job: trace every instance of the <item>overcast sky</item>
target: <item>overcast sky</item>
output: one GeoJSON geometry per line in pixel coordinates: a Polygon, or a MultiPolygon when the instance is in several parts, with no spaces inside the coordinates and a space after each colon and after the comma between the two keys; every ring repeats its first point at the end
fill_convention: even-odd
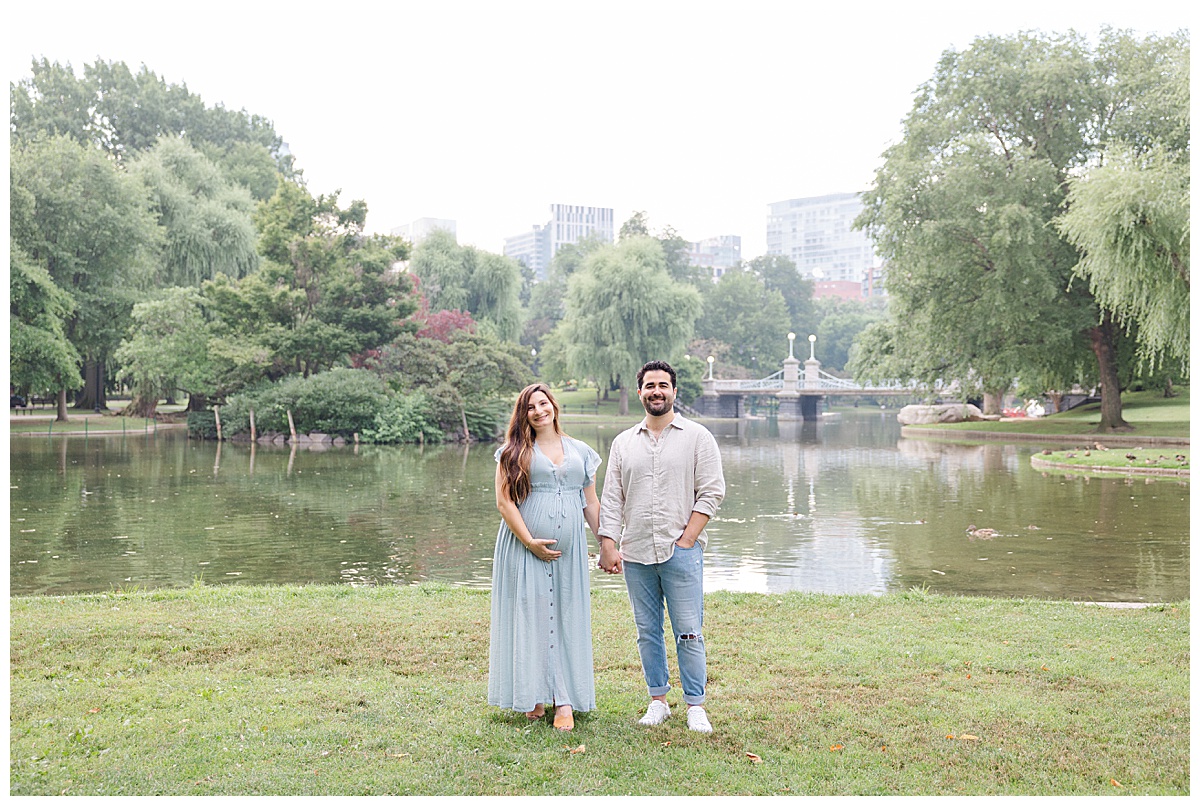
{"type": "Polygon", "coordinates": [[[27,77],[33,56],[81,66],[99,59],[146,66],[171,83],[184,83],[207,102],[266,116],[288,143],[314,194],[341,189],[343,204],[360,197],[369,205],[368,229],[384,232],[423,216],[456,219],[459,241],[500,253],[505,238],[546,222],[552,202],[614,208],[618,227],[634,210],[645,210],[653,230],[670,224],[689,241],[722,234],[741,235],[745,259],[764,253],[766,214],[770,201],[867,189],[886,145],[896,140],[915,91],[947,48],[964,49],[978,36],[1036,29],[1053,33],[1073,28],[1093,38],[1103,24],[1163,35],[1191,25],[1181,2],[1087,1],[908,3],[641,3],[636,3],[257,3],[26,3],[7,14],[9,81],[27,77]]]}

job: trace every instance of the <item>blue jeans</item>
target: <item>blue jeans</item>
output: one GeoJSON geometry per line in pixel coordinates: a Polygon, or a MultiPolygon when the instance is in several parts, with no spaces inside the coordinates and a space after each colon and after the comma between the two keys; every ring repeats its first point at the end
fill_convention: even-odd
{"type": "Polygon", "coordinates": [[[664,601],[675,637],[684,702],[688,705],[701,705],[705,702],[706,674],[706,652],[702,633],[703,613],[703,548],[698,543],[688,550],[675,546],[672,557],[663,563],[653,564],[624,563],[624,573],[637,631],[637,644],[650,697],[665,695],[670,690],[664,632],[664,601]]]}

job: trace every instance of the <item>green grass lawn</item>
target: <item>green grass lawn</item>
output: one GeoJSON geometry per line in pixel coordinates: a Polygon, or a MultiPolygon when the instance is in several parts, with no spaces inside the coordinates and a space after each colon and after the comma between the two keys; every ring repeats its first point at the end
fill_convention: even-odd
{"type": "Polygon", "coordinates": [[[10,600],[10,794],[17,795],[275,794],[280,795],[677,795],[1002,794],[1013,795],[1190,794],[1189,603],[1121,610],[1067,603],[943,597],[917,590],[878,597],[715,593],[705,597],[711,737],[687,731],[677,687],[669,697],[675,712],[664,726],[648,730],[635,725],[646,700],[627,597],[617,590],[592,593],[598,710],[578,717],[571,735],[486,705],[489,593],[424,584],[416,587],[217,587],[10,600]]]}
{"type": "MultiPolygon", "coordinates": [[[[1127,392],[1122,395],[1123,417],[1135,429],[1128,434],[1151,437],[1190,437],[1190,391],[1188,387],[1174,387],[1179,394],[1171,399],[1163,398],[1160,392],[1127,392]]],[[[933,429],[949,431],[984,431],[992,433],[1015,433],[1035,435],[1066,435],[1095,436],[1100,420],[1099,404],[1089,404],[1068,411],[1039,418],[1017,419],[1005,422],[969,422],[913,427],[919,429],[933,429]]]]}
{"type": "Polygon", "coordinates": [[[1190,470],[1190,449],[1181,449],[1171,446],[1150,449],[1142,448],[1115,448],[1099,450],[1089,447],[1055,451],[1044,450],[1030,458],[1037,467],[1042,462],[1081,468],[1096,469],[1102,468],[1123,471],[1133,468],[1144,470],[1190,470]]]}
{"type": "MultiPolygon", "coordinates": [[[[126,418],[118,414],[128,401],[112,401],[110,405],[110,411],[105,413],[68,409],[68,421],[64,423],[54,421],[56,409],[52,407],[35,408],[32,413],[15,414],[10,411],[9,429],[10,433],[66,434],[71,433],[89,433],[95,431],[138,432],[155,429],[155,421],[137,417],[126,418]]],[[[186,408],[186,404],[167,405],[159,404],[157,411],[160,416],[180,415],[186,408]]]]}
{"type": "MultiPolygon", "coordinates": [[[[619,392],[609,392],[609,399],[604,401],[602,391],[598,397],[596,387],[584,387],[570,392],[552,387],[552,391],[564,415],[588,414],[611,418],[619,417],[619,392]]],[[[630,391],[628,404],[631,423],[638,421],[645,414],[634,391],[630,391]]]]}

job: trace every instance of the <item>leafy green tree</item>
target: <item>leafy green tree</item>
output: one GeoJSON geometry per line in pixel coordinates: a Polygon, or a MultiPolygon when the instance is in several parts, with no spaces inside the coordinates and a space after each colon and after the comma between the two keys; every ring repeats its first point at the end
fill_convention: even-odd
{"type": "Polygon", "coordinates": [[[777,370],[787,354],[787,336],[790,324],[787,308],[781,293],[768,289],[759,277],[747,271],[733,270],[724,273],[719,282],[703,293],[703,314],[696,323],[695,334],[697,338],[723,341],[732,348],[732,359],[753,374],[769,374],[777,370]]]}
{"type": "Polygon", "coordinates": [[[118,161],[152,148],[162,135],[185,135],[195,145],[210,144],[225,154],[235,143],[252,143],[268,150],[282,174],[293,178],[292,157],[283,153],[282,142],[269,120],[246,112],[226,110],[223,106],[206,107],[201,98],[182,85],[169,84],[143,65],[136,75],[122,62],[97,61],[84,66],[83,76],[77,76],[70,66],[35,58],[32,63],[31,76],[10,86],[10,127],[15,139],[31,140],[39,136],[67,135],[81,144],[97,146],[118,161]]]}
{"type": "Polygon", "coordinates": [[[1074,184],[1067,200],[1067,211],[1059,220],[1060,231],[1083,253],[1075,271],[1087,281],[1099,305],[1121,321],[1137,325],[1140,359],[1155,368],[1168,359],[1176,371],[1186,375],[1190,361],[1190,170],[1187,152],[1175,160],[1159,150],[1139,158],[1128,152],[1114,153],[1107,164],[1094,170],[1074,184]]]}
{"type": "Polygon", "coordinates": [[[9,333],[10,383],[24,392],[43,393],[48,390],[74,389],[83,384],[79,371],[80,359],[78,353],[65,335],[65,322],[73,311],[73,302],[70,296],[56,286],[49,274],[44,268],[33,263],[15,243],[10,243],[10,328],[9,333]]]}
{"type": "Polygon", "coordinates": [[[593,232],[584,236],[575,243],[562,245],[552,259],[549,275],[553,277],[557,275],[565,280],[581,268],[584,262],[590,254],[611,243],[598,233],[593,232]]]}
{"type": "Polygon", "coordinates": [[[15,138],[29,141],[41,137],[50,138],[60,136],[72,137],[81,143],[88,141],[95,126],[93,111],[95,100],[95,90],[78,79],[69,65],[35,59],[32,64],[33,76],[10,86],[10,131],[15,138]]]}
{"type": "Polygon", "coordinates": [[[807,333],[814,332],[818,319],[813,307],[813,282],[800,274],[794,262],[789,258],[779,255],[763,255],[743,263],[743,267],[760,278],[767,289],[779,292],[782,296],[787,307],[791,331],[798,333],[807,333]]]}
{"type": "Polygon", "coordinates": [[[821,320],[815,331],[817,338],[817,357],[821,360],[823,369],[838,371],[845,368],[849,360],[850,349],[856,339],[870,324],[884,320],[886,315],[882,308],[859,301],[829,297],[816,301],[816,308],[821,320]]]}
{"type": "Polygon", "coordinates": [[[122,368],[122,376],[131,387],[134,396],[125,411],[126,416],[155,417],[158,399],[178,388],[189,392],[189,410],[201,410],[208,394],[215,390],[215,365],[209,352],[210,328],[204,313],[200,291],[190,287],[172,287],[159,292],[151,299],[135,304],[129,336],[117,348],[113,356],[122,368]]]}
{"type": "Polygon", "coordinates": [[[667,225],[655,235],[650,230],[648,217],[644,211],[635,211],[619,230],[619,240],[647,236],[653,237],[658,240],[663,251],[664,265],[670,277],[674,280],[688,283],[703,290],[710,281],[710,269],[691,265],[689,255],[690,243],[685,239],[671,226],[667,225]]]}
{"type": "Polygon", "coordinates": [[[630,236],[615,245],[604,247],[592,253],[569,282],[566,317],[559,326],[560,338],[566,347],[567,363],[573,374],[597,379],[601,384],[613,381],[620,390],[619,410],[622,415],[628,413],[628,389],[634,382],[637,369],[645,362],[654,358],[670,360],[683,352],[701,310],[700,294],[693,286],[673,281],[667,272],[661,245],[654,238],[630,236]]]}
{"type": "Polygon", "coordinates": [[[630,238],[651,236],[647,215],[644,211],[635,211],[628,220],[623,223],[618,232],[618,240],[622,241],[630,238]]]}
{"type": "MultiPolygon", "coordinates": [[[[379,373],[400,397],[422,395],[428,407],[424,418],[437,423],[446,432],[457,432],[467,439],[492,439],[510,403],[506,398],[533,381],[522,347],[463,330],[448,334],[446,340],[404,334],[379,351],[378,357],[368,361],[366,365],[379,373]]],[[[406,422],[420,422],[409,407],[401,407],[396,416],[406,418],[406,422]]]]}
{"type": "Polygon", "coordinates": [[[515,260],[469,246],[459,246],[450,232],[436,231],[414,249],[409,270],[421,280],[420,288],[431,310],[464,310],[470,312],[482,328],[502,340],[516,342],[521,335],[521,308],[519,295],[521,287],[521,267],[515,260]]]}
{"type": "MultiPolygon", "coordinates": [[[[191,300],[199,306],[199,315],[189,315],[198,340],[205,340],[205,363],[192,367],[187,377],[197,386],[185,386],[191,395],[190,408],[216,402],[245,389],[295,375],[307,377],[356,360],[386,344],[403,332],[417,328],[407,320],[417,308],[410,277],[396,270],[396,263],[407,256],[407,243],[395,238],[363,235],[366,203],[356,201],[344,209],[337,204],[337,194],[313,198],[302,186],[284,180],[273,197],[256,211],[260,252],[266,256],[259,271],[237,280],[222,274],[202,284],[199,300],[183,295],[173,301],[191,300]]],[[[138,342],[138,334],[131,334],[130,342],[138,342]]]]}
{"type": "MultiPolygon", "coordinates": [[[[108,358],[124,334],[136,295],[149,284],[159,235],[144,188],[94,148],[85,147],[64,136],[13,142],[10,158],[11,183],[34,200],[27,223],[13,232],[14,242],[31,263],[45,268],[54,284],[72,297],[72,311],[64,323],[66,337],[84,360],[84,392],[75,402],[81,408],[105,407],[105,374],[108,358]]],[[[77,387],[73,379],[66,379],[59,391],[59,419],[66,419],[66,391],[77,387]]]]}
{"type": "MultiPolygon", "coordinates": [[[[285,176],[280,170],[279,163],[268,148],[260,143],[238,141],[223,147],[216,144],[202,142],[196,145],[197,149],[218,166],[228,181],[244,187],[255,201],[264,201],[272,197],[285,176]]],[[[291,171],[288,176],[294,178],[291,171]]]]}
{"type": "Polygon", "coordinates": [[[34,200],[32,193],[16,183],[16,178],[10,174],[10,329],[9,333],[10,381],[19,391],[43,394],[49,390],[74,389],[83,384],[79,369],[80,357],[66,335],[66,324],[73,312],[74,300],[56,285],[46,269],[32,260],[21,245],[35,241],[34,200]]]}
{"type": "Polygon", "coordinates": [[[1119,371],[1116,359],[1116,324],[1080,283],[1070,283],[1080,254],[1052,228],[1071,187],[1101,156],[1131,107],[1138,107],[1150,80],[1128,53],[1145,50],[1127,35],[1105,30],[1095,51],[1077,34],[1050,36],[1035,33],[979,38],[965,51],[946,51],[931,80],[921,87],[900,142],[888,150],[859,221],[870,231],[889,268],[886,281],[892,304],[891,338],[866,342],[894,350],[883,363],[858,355],[858,366],[897,362],[926,381],[938,377],[980,384],[989,411],[1015,377],[1058,378],[1062,383],[1098,381],[1102,392],[1101,431],[1129,428],[1121,416],[1119,371]],[[1090,378],[1065,377],[1084,349],[1090,349],[1094,362],[1090,378]]]}
{"type": "Polygon", "coordinates": [[[358,199],[345,208],[338,207],[338,193],[314,198],[300,185],[285,180],[272,198],[260,206],[254,217],[260,233],[259,250],[265,259],[258,275],[246,278],[236,290],[227,283],[209,285],[234,333],[244,333],[247,321],[255,331],[255,341],[272,355],[268,377],[275,379],[294,373],[308,376],[346,362],[349,357],[388,343],[407,327],[403,320],[417,309],[409,277],[394,270],[395,264],[408,256],[408,244],[397,237],[363,235],[368,207],[358,199]],[[261,328],[245,312],[257,309],[261,328]]]}
{"type": "Polygon", "coordinates": [[[140,153],[131,161],[130,172],[147,187],[164,239],[158,282],[160,286],[184,285],[195,286],[219,273],[234,277],[244,276],[258,268],[257,235],[252,219],[253,201],[246,188],[228,181],[215,164],[180,138],[163,136],[151,149],[140,153]]]}
{"type": "Polygon", "coordinates": [[[565,301],[568,280],[582,265],[588,255],[609,243],[596,233],[591,233],[575,243],[563,245],[554,256],[546,278],[532,286],[523,317],[524,325],[521,343],[537,349],[541,354],[546,348],[545,339],[562,319],[566,312],[565,301]]]}

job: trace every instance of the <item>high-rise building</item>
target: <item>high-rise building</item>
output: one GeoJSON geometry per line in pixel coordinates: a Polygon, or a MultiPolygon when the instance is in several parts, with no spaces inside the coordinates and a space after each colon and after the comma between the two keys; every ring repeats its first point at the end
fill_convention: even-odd
{"type": "Polygon", "coordinates": [[[456,220],[424,217],[415,220],[409,224],[391,229],[391,235],[403,237],[416,245],[425,239],[435,230],[443,230],[448,232],[456,238],[456,220]]]}
{"type": "Polygon", "coordinates": [[[696,242],[690,242],[688,255],[690,266],[712,268],[712,281],[716,283],[725,272],[741,263],[741,238],[736,235],[724,235],[707,238],[696,242]]]}
{"type": "Polygon", "coordinates": [[[553,203],[550,207],[552,217],[544,226],[534,225],[531,231],[510,237],[505,239],[503,254],[521,262],[533,271],[538,280],[544,279],[554,257],[562,246],[579,242],[586,236],[594,234],[609,242],[614,241],[613,208],[588,207],[553,203]]]}
{"type": "Polygon", "coordinates": [[[516,260],[530,269],[538,280],[544,279],[551,258],[546,227],[534,225],[531,231],[504,239],[503,254],[516,260]]]}
{"type": "Polygon", "coordinates": [[[767,254],[786,256],[794,262],[801,275],[815,281],[854,283],[860,285],[875,272],[880,264],[871,241],[865,232],[853,228],[853,222],[863,208],[859,193],[842,193],[815,197],[792,199],[769,204],[767,227],[767,254]]]}

